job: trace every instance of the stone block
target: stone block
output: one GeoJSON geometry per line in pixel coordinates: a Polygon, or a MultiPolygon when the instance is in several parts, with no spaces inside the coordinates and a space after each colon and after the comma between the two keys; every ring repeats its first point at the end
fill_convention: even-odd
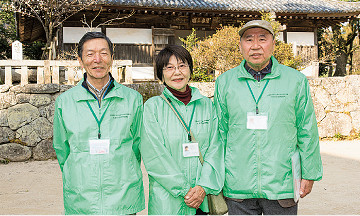
{"type": "Polygon", "coordinates": [[[360,133],[360,111],[353,111],[355,112],[351,112],[350,115],[352,119],[352,124],[353,128],[357,131],[356,132],[360,133]]]}
{"type": "Polygon", "coordinates": [[[55,107],[55,102],[51,102],[50,105],[44,106],[39,107],[38,109],[40,113],[40,116],[43,117],[47,118],[50,122],[51,123],[53,123],[53,119],[55,107]]]}
{"type": "Polygon", "coordinates": [[[60,85],[60,92],[62,93],[74,87],[74,85],[60,85]]]}
{"type": "Polygon", "coordinates": [[[8,127],[7,112],[7,110],[0,110],[0,126],[4,127],[8,127]]]}
{"type": "Polygon", "coordinates": [[[38,134],[33,128],[33,127],[28,124],[20,128],[16,131],[16,138],[20,140],[22,142],[26,143],[27,146],[36,146],[41,140],[40,136],[38,134]]]}
{"type": "Polygon", "coordinates": [[[20,127],[29,123],[40,116],[40,114],[37,108],[31,105],[26,103],[27,104],[19,104],[9,108],[7,114],[9,127],[13,130],[20,128],[20,127]]]}
{"type": "Polygon", "coordinates": [[[0,158],[15,162],[25,161],[29,159],[31,159],[30,158],[32,154],[30,148],[16,143],[10,143],[6,144],[0,145],[0,158]]]}
{"type": "Polygon", "coordinates": [[[331,112],[326,114],[326,116],[322,121],[318,123],[319,135],[321,137],[332,137],[336,135],[334,134],[340,134],[342,135],[349,136],[352,130],[352,125],[350,116],[344,113],[339,113],[331,112]]]}
{"type": "Polygon", "coordinates": [[[28,103],[29,103],[31,94],[26,94],[23,93],[16,95],[16,98],[17,104],[28,103]]]}
{"type": "Polygon", "coordinates": [[[16,97],[14,93],[10,92],[5,92],[7,93],[0,93],[0,110],[2,109],[6,109],[16,104],[16,97]]]}
{"type": "Polygon", "coordinates": [[[40,94],[49,94],[59,92],[60,90],[59,84],[28,84],[23,86],[19,85],[15,86],[11,88],[10,87],[10,91],[17,93],[21,93],[40,94]]]}
{"type": "Polygon", "coordinates": [[[8,91],[9,90],[11,86],[9,85],[0,85],[0,93],[3,93],[8,91]]]}
{"type": "Polygon", "coordinates": [[[30,99],[29,103],[34,106],[37,107],[38,107],[50,104],[51,102],[51,97],[50,95],[42,94],[33,94],[30,97],[30,99]]]}
{"type": "Polygon", "coordinates": [[[309,79],[308,82],[309,80],[309,85],[312,86],[320,86],[322,82],[323,78],[319,78],[317,79],[309,79]]]}
{"type": "Polygon", "coordinates": [[[9,128],[7,127],[0,127],[0,144],[5,143],[9,143],[10,141],[11,140],[15,138],[15,132],[9,128]]]}
{"type": "Polygon", "coordinates": [[[47,119],[43,117],[40,117],[34,120],[34,121],[30,123],[30,125],[35,132],[39,135],[41,139],[47,139],[52,137],[53,130],[53,126],[52,125],[47,119]]]}
{"type": "Polygon", "coordinates": [[[321,86],[325,87],[324,88],[329,94],[333,95],[337,94],[340,90],[345,88],[346,86],[346,84],[343,77],[330,77],[322,80],[322,84],[321,86]]]}
{"type": "Polygon", "coordinates": [[[347,87],[349,91],[354,97],[360,99],[360,87],[359,89],[360,83],[360,75],[349,75],[351,76],[347,76],[346,75],[345,80],[347,84],[347,87]]]}
{"type": "Polygon", "coordinates": [[[332,103],[330,96],[330,95],[323,86],[313,87],[313,93],[314,95],[312,99],[313,99],[314,103],[316,102],[317,103],[323,107],[325,108],[326,107],[332,103]]]}
{"type": "Polygon", "coordinates": [[[52,144],[52,140],[51,139],[47,139],[40,142],[33,150],[33,158],[36,160],[46,160],[56,158],[56,154],[52,144]]]}

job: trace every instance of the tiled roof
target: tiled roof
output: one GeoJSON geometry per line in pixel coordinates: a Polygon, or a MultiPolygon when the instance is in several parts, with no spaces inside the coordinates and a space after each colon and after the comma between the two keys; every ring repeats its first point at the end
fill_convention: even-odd
{"type": "Polygon", "coordinates": [[[222,11],[247,12],[257,12],[263,10],[267,12],[286,13],[323,13],[327,14],[340,13],[360,13],[360,3],[354,3],[331,0],[106,0],[104,1],[111,5],[126,6],[133,6],[166,9],[204,10],[215,11],[221,10],[222,11]]]}

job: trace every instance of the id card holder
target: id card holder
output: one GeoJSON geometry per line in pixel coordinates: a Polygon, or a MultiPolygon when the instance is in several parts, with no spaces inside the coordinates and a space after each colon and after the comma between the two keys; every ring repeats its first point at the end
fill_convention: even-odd
{"type": "Polygon", "coordinates": [[[93,139],[93,140],[89,140],[90,154],[109,154],[110,139],[93,139]]]}
{"type": "Polygon", "coordinates": [[[263,130],[267,130],[268,128],[268,114],[266,113],[261,113],[257,114],[254,112],[248,112],[247,115],[247,129],[263,130]]]}
{"type": "Polygon", "coordinates": [[[183,146],[183,157],[198,157],[199,155],[199,148],[198,143],[194,143],[196,142],[192,143],[185,143],[181,146],[183,146]]]}

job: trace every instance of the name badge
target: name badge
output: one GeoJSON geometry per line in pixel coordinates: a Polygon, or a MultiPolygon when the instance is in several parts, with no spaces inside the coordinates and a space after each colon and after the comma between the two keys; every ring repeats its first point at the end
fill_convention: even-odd
{"type": "Polygon", "coordinates": [[[90,154],[109,154],[110,139],[96,139],[94,140],[89,140],[90,152],[90,154]]]}
{"type": "Polygon", "coordinates": [[[248,129],[267,130],[268,126],[268,117],[267,113],[263,113],[257,114],[253,112],[248,112],[247,115],[247,129],[248,129]]]}
{"type": "Polygon", "coordinates": [[[198,143],[184,143],[183,146],[183,157],[192,157],[199,156],[199,150],[198,143]]]}

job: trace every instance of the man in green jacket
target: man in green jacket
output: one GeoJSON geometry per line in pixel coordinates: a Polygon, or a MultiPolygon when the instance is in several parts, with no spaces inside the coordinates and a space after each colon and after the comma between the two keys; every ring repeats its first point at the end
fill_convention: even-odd
{"type": "Polygon", "coordinates": [[[81,39],[78,46],[78,57],[81,67],[85,69],[84,79],[73,88],[60,95],[56,100],[55,106],[53,140],[53,145],[56,152],[63,179],[63,193],[65,214],[87,214],[106,215],[134,214],[144,209],[144,197],[139,147],[143,105],[141,94],[118,83],[114,80],[109,72],[112,65],[113,46],[110,40],[103,34],[99,32],[88,32],[81,39]]]}
{"type": "Polygon", "coordinates": [[[304,197],[310,193],[314,182],[322,179],[322,166],[319,148],[319,139],[315,114],[308,82],[305,76],[298,71],[280,64],[272,55],[275,47],[274,32],[269,22],[261,20],[249,21],[239,32],[240,38],[240,50],[245,60],[238,66],[226,72],[217,78],[216,82],[214,99],[219,118],[219,128],[221,136],[225,143],[225,183],[223,191],[229,210],[229,214],[297,214],[297,196],[304,197]],[[293,183],[293,177],[301,185],[299,190],[296,190],[297,183],[293,183]],[[296,156],[301,156],[297,161],[296,156]],[[296,170],[301,170],[301,175],[296,170]]]}

